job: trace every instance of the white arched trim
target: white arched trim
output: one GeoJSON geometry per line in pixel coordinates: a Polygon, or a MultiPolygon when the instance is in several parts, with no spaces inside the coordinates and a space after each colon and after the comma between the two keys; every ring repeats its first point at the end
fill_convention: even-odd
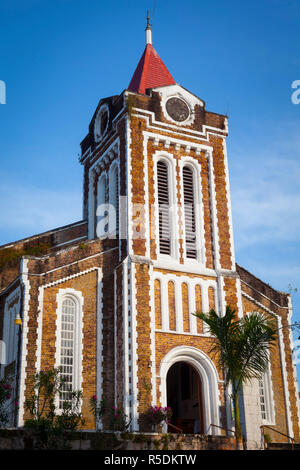
{"type": "Polygon", "coordinates": [[[161,383],[160,389],[161,393],[161,406],[167,406],[167,374],[172,365],[178,362],[185,362],[192,366],[199,374],[202,389],[203,405],[204,430],[205,434],[219,434],[219,429],[215,427],[211,426],[211,424],[220,425],[220,421],[219,410],[220,404],[218,384],[220,382],[217,370],[211,359],[202,351],[196,348],[185,346],[179,346],[168,352],[161,362],[159,376],[161,383]]]}
{"type": "Polygon", "coordinates": [[[83,307],[84,299],[81,291],[78,291],[72,288],[67,288],[65,289],[60,289],[56,297],[57,301],[56,332],[56,341],[55,368],[60,367],[61,361],[61,350],[62,312],[63,302],[67,299],[71,299],[75,304],[74,333],[73,358],[74,358],[73,370],[72,385],[73,391],[82,390],[82,356],[83,334],[83,307]]]}
{"type": "Polygon", "coordinates": [[[104,103],[100,108],[97,113],[94,124],[94,138],[96,143],[100,142],[103,137],[104,137],[106,133],[108,128],[109,116],[109,107],[107,103],[104,103]],[[101,130],[101,121],[102,119],[105,114],[107,114],[107,120],[105,125],[101,130]]]}
{"type": "Polygon", "coordinates": [[[183,175],[183,171],[184,167],[188,167],[192,171],[193,181],[194,203],[196,236],[197,258],[194,260],[190,258],[186,260],[190,263],[196,262],[204,266],[206,262],[205,251],[204,226],[204,212],[202,196],[201,167],[200,163],[194,158],[188,156],[184,156],[179,160],[180,174],[181,196],[182,205],[183,209],[182,214],[183,214],[182,218],[184,242],[183,246],[184,252],[184,257],[186,258],[186,242],[185,238],[186,234],[185,226],[184,207],[184,198],[183,175]]]}
{"type": "Polygon", "coordinates": [[[119,165],[117,160],[114,160],[111,165],[109,171],[109,236],[112,237],[118,232],[119,224],[119,193],[120,195],[119,187],[120,183],[119,170],[119,165]]]}
{"type": "Polygon", "coordinates": [[[168,172],[168,189],[170,214],[169,224],[170,222],[171,244],[171,251],[170,255],[163,254],[159,253],[159,229],[157,223],[155,228],[156,236],[156,246],[158,247],[157,258],[172,258],[179,259],[179,251],[178,228],[178,221],[179,223],[176,190],[176,161],[171,153],[164,151],[156,151],[154,154],[154,170],[155,192],[155,220],[158,221],[159,219],[158,192],[158,187],[157,164],[160,161],[164,162],[167,166],[168,172]]]}
{"type": "Polygon", "coordinates": [[[97,184],[97,199],[96,222],[96,234],[97,238],[107,237],[108,225],[108,221],[107,202],[107,176],[106,171],[99,176],[97,184]]]}

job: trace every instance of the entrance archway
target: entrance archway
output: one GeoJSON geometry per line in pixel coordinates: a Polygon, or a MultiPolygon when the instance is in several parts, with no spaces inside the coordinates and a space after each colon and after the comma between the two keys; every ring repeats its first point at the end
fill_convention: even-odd
{"type": "Polygon", "coordinates": [[[179,432],[180,429],[183,433],[204,433],[203,416],[202,386],[199,374],[191,365],[185,362],[177,362],[170,367],[167,376],[167,405],[171,407],[173,411],[172,419],[171,419],[169,429],[170,432],[179,432]]]}
{"type": "MultiPolygon", "coordinates": [[[[195,382],[193,383],[198,383],[201,393],[199,397],[199,411],[200,431],[204,434],[220,434],[219,428],[211,425],[220,426],[220,414],[219,379],[218,373],[215,366],[210,358],[202,351],[194,347],[188,346],[179,346],[170,350],[164,357],[161,362],[159,371],[161,404],[164,407],[168,405],[168,383],[174,382],[178,369],[175,368],[172,370],[173,365],[183,363],[190,367],[187,371],[196,373],[195,382]],[[172,372],[168,380],[168,374],[170,370],[172,372]]],[[[173,393],[169,392],[169,400],[172,400],[173,393]]],[[[167,426],[165,426],[163,432],[167,432],[167,426]]],[[[197,424],[194,423],[197,430],[197,424]]],[[[180,417],[176,411],[178,417],[180,417]]]]}

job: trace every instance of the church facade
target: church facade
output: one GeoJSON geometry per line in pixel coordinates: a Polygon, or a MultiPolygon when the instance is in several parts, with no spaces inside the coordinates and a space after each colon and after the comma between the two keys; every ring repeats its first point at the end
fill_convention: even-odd
{"type": "MultiPolygon", "coordinates": [[[[88,429],[95,429],[95,422],[89,410],[89,400],[94,395],[122,408],[130,420],[132,431],[149,431],[145,415],[150,405],[172,406],[174,413],[169,431],[220,435],[227,429],[234,429],[230,393],[224,386],[224,378],[211,353],[212,339],[204,325],[192,313],[213,308],[222,316],[228,304],[241,316],[255,310],[277,320],[278,338],[270,359],[270,367],[263,377],[244,386],[241,404],[244,437],[250,449],[261,446],[261,424],[267,425],[283,434],[299,439],[299,406],[297,376],[292,357],[291,317],[292,308],[290,295],[277,291],[236,264],[233,235],[226,143],[228,128],[227,117],[207,110],[204,101],[176,83],[152,45],[150,26],[146,30],[147,45],[128,88],[119,95],[101,99],[90,123],[88,133],[82,142],[80,162],[84,168],[82,221],[3,246],[0,250],[0,333],[7,350],[1,366],[1,376],[11,379],[19,408],[11,418],[11,426],[22,427],[26,418],[25,402],[38,371],[60,366],[70,388],[82,391],[82,411],[88,429]],[[20,315],[22,322],[21,327],[14,322],[20,315]]],[[[274,441],[286,441],[285,437],[268,430],[274,441]]],[[[61,393],[60,402],[66,399],[61,393]]]]}

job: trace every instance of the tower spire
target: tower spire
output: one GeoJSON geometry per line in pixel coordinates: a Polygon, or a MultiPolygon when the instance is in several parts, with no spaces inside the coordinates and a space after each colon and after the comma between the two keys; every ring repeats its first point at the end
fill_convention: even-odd
{"type": "Polygon", "coordinates": [[[149,10],[147,10],[147,25],[145,30],[146,32],[146,44],[151,44],[152,46],[152,29],[151,18],[149,16],[149,10]]]}

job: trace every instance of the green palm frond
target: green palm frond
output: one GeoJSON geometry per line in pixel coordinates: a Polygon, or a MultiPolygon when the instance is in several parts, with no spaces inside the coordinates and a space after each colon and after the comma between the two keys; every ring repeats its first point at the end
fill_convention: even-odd
{"type": "Polygon", "coordinates": [[[213,309],[207,314],[200,312],[194,314],[208,325],[210,333],[214,339],[210,352],[216,354],[218,366],[224,369],[226,373],[225,375],[226,385],[230,382],[238,389],[244,382],[253,378],[259,378],[267,368],[269,361],[269,351],[276,339],[276,323],[267,319],[260,312],[253,312],[240,319],[237,318],[235,310],[227,306],[225,315],[221,317],[213,309]]]}
{"type": "Polygon", "coordinates": [[[224,372],[224,378],[226,386],[231,383],[236,422],[235,420],[236,435],[237,439],[241,441],[242,435],[239,407],[239,397],[242,385],[247,381],[256,378],[260,378],[267,369],[269,362],[269,353],[276,340],[277,334],[277,325],[275,321],[267,319],[262,313],[256,312],[252,312],[241,319],[237,318],[234,310],[227,306],[226,311],[224,316],[219,316],[213,309],[207,314],[200,312],[196,312],[195,315],[208,325],[210,333],[213,338],[213,342],[210,352],[216,354],[216,363],[224,372]]]}

